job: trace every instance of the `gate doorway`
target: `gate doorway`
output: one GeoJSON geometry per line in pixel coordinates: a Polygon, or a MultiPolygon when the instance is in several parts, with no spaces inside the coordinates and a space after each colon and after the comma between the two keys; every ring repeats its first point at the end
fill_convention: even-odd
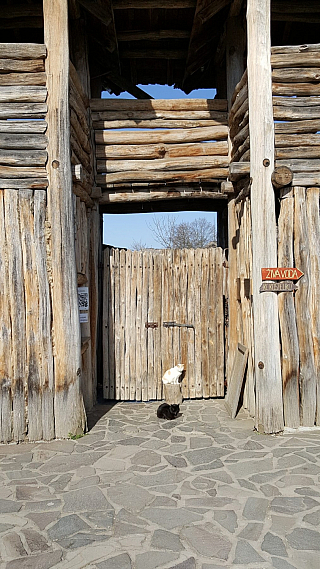
{"type": "Polygon", "coordinates": [[[186,370],[182,385],[183,398],[206,398],[224,395],[224,330],[223,285],[224,278],[223,251],[218,247],[199,249],[135,251],[106,247],[104,251],[103,306],[103,395],[105,399],[146,401],[162,399],[162,375],[169,368],[179,363],[184,363],[186,370]]]}

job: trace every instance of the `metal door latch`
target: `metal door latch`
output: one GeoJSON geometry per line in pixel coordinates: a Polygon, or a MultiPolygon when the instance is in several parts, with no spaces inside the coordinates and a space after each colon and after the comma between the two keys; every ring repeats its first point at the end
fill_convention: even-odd
{"type": "Polygon", "coordinates": [[[145,322],[145,328],[150,328],[154,329],[158,328],[158,322],[145,322]]]}
{"type": "Polygon", "coordinates": [[[194,325],[190,324],[186,324],[178,323],[174,321],[171,321],[167,322],[163,322],[163,327],[169,328],[170,327],[179,327],[194,328],[194,325]]]}

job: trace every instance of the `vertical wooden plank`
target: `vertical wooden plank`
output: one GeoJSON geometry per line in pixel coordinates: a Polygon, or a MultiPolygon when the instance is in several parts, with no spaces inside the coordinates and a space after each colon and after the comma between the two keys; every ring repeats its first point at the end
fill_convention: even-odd
{"type": "MultiPolygon", "coordinates": [[[[188,250],[184,248],[181,252],[180,269],[180,315],[181,323],[190,324],[194,323],[188,321],[187,306],[187,287],[188,283],[187,278],[187,258],[188,250]]],[[[188,328],[183,327],[180,331],[180,358],[185,367],[185,371],[181,387],[183,398],[188,398],[188,380],[189,376],[188,361],[188,328]]]]}
{"type": "MultiPolygon", "coordinates": [[[[172,275],[173,276],[172,299],[172,312],[173,316],[172,320],[177,323],[181,323],[180,309],[181,305],[180,286],[180,250],[176,248],[173,252],[172,275]]],[[[181,362],[180,344],[180,335],[181,331],[179,327],[172,327],[172,334],[173,350],[172,354],[173,364],[171,365],[176,365],[181,362]]]]}
{"type": "Polygon", "coordinates": [[[224,325],[223,296],[223,275],[222,273],[223,269],[222,265],[223,259],[223,253],[221,248],[217,248],[216,253],[216,272],[217,276],[216,291],[216,306],[217,316],[216,320],[217,324],[216,332],[217,336],[217,396],[224,396],[224,325]]]}
{"type": "Polygon", "coordinates": [[[310,251],[310,303],[311,323],[313,343],[316,377],[317,406],[316,415],[316,424],[320,426],[320,315],[319,311],[320,301],[320,252],[319,248],[320,240],[319,198],[319,188],[308,188],[307,193],[307,208],[308,232],[310,251]]]}
{"type": "Polygon", "coordinates": [[[121,364],[120,359],[122,355],[120,349],[120,330],[121,326],[120,315],[120,253],[119,249],[114,249],[114,262],[113,266],[114,276],[114,328],[115,356],[114,360],[115,378],[115,388],[114,395],[116,400],[121,400],[121,364]]]}
{"type": "Polygon", "coordinates": [[[172,281],[170,268],[171,260],[171,254],[170,250],[163,250],[162,255],[162,335],[161,339],[162,361],[163,362],[162,369],[162,376],[166,370],[172,367],[172,361],[170,341],[171,335],[171,328],[163,327],[163,323],[171,320],[170,286],[172,281]]]}
{"type": "Polygon", "coordinates": [[[136,321],[136,400],[141,402],[142,398],[142,369],[141,364],[142,352],[142,348],[141,344],[144,331],[143,333],[142,327],[145,325],[142,321],[143,316],[142,313],[142,290],[143,268],[143,255],[142,251],[138,251],[137,268],[137,298],[136,321]]]}
{"type": "Polygon", "coordinates": [[[217,313],[216,309],[217,295],[216,285],[217,281],[216,274],[216,248],[209,248],[209,273],[208,296],[208,357],[209,379],[209,397],[216,397],[217,393],[217,345],[216,322],[216,317],[217,313]]]}
{"type": "Polygon", "coordinates": [[[149,252],[145,250],[142,254],[143,273],[142,284],[142,310],[141,333],[141,370],[142,392],[142,401],[148,401],[148,330],[145,326],[145,324],[148,320],[149,294],[149,252]]]}
{"type": "Polygon", "coordinates": [[[106,247],[104,251],[103,272],[103,315],[102,330],[103,368],[103,399],[110,399],[110,385],[111,377],[109,343],[109,339],[113,330],[110,326],[111,317],[110,312],[111,307],[110,304],[111,289],[110,287],[111,283],[110,266],[110,248],[106,247]]]}
{"type": "Polygon", "coordinates": [[[204,398],[208,398],[210,396],[209,377],[210,369],[209,371],[208,360],[209,355],[208,348],[208,326],[209,328],[208,315],[209,281],[209,249],[203,249],[202,260],[201,283],[201,305],[200,309],[201,321],[201,352],[202,368],[201,372],[202,376],[202,394],[204,398]]]}
{"type": "Polygon", "coordinates": [[[202,370],[201,365],[202,353],[201,330],[201,283],[202,261],[203,249],[195,249],[195,258],[194,263],[195,267],[194,298],[195,333],[195,397],[201,398],[203,395],[202,370]]]}
{"type": "Polygon", "coordinates": [[[90,307],[90,327],[91,349],[91,362],[92,380],[91,384],[92,390],[92,400],[94,405],[96,403],[97,393],[97,368],[98,346],[98,332],[99,302],[99,254],[100,256],[102,242],[101,237],[101,219],[98,206],[91,209],[90,218],[90,240],[89,263],[89,277],[90,285],[89,289],[90,307]]]}
{"type": "Polygon", "coordinates": [[[7,242],[7,251],[9,284],[9,301],[11,322],[12,338],[12,350],[11,354],[12,368],[13,430],[13,437],[14,441],[18,442],[23,440],[26,432],[25,415],[25,389],[26,367],[26,345],[25,302],[23,272],[22,260],[21,239],[19,223],[19,204],[18,200],[19,192],[15,190],[5,190],[4,197],[5,209],[5,222],[7,242]]]}
{"type": "Polygon", "coordinates": [[[246,347],[248,347],[247,373],[246,377],[247,393],[247,404],[250,415],[254,417],[255,411],[255,385],[254,376],[253,353],[253,330],[252,307],[251,293],[252,271],[252,260],[251,237],[251,221],[250,198],[246,198],[245,203],[245,272],[247,280],[246,290],[244,292],[244,299],[246,310],[246,347]]]}
{"type": "MultiPolygon", "coordinates": [[[[155,382],[154,351],[154,343],[156,334],[156,330],[152,328],[147,328],[147,338],[148,342],[147,347],[147,366],[148,388],[148,399],[149,401],[155,398],[154,396],[155,390],[155,382]]],[[[151,251],[147,253],[149,258],[148,275],[149,284],[148,289],[148,311],[147,318],[146,322],[155,322],[154,307],[154,253],[155,252],[151,251]]]]}
{"type": "Polygon", "coordinates": [[[154,388],[153,399],[162,400],[162,366],[161,353],[162,329],[161,315],[162,293],[161,284],[162,286],[161,278],[162,256],[162,252],[157,250],[153,253],[154,259],[154,321],[158,323],[158,327],[154,332],[154,388]]]}
{"type": "Polygon", "coordinates": [[[7,243],[5,223],[5,191],[0,189],[0,312],[1,316],[0,337],[0,367],[1,371],[0,388],[0,443],[6,443],[12,441],[12,393],[11,389],[12,375],[12,366],[11,359],[12,355],[11,334],[11,326],[9,296],[9,282],[8,267],[6,262],[7,254],[7,243]]]}
{"type": "Polygon", "coordinates": [[[256,411],[255,422],[258,430],[267,433],[275,433],[283,430],[284,425],[283,418],[282,385],[281,376],[278,309],[277,296],[271,292],[260,294],[261,276],[261,268],[277,266],[277,246],[274,191],[270,178],[274,168],[274,132],[270,54],[271,47],[270,30],[270,0],[247,0],[248,72],[249,123],[250,141],[250,159],[252,184],[251,189],[252,239],[253,263],[253,272],[252,276],[253,290],[255,365],[256,389],[256,411]]]}
{"type": "Polygon", "coordinates": [[[125,392],[125,362],[126,358],[125,339],[126,313],[126,297],[127,293],[126,288],[126,272],[127,252],[121,248],[119,258],[119,354],[120,358],[118,362],[119,368],[119,377],[120,399],[125,400],[126,399],[125,392]]]}
{"type": "Polygon", "coordinates": [[[137,290],[138,256],[138,252],[133,250],[131,260],[131,288],[130,319],[130,328],[129,332],[130,336],[130,345],[129,343],[130,351],[130,400],[135,400],[136,398],[136,342],[138,342],[137,331],[137,322],[136,318],[137,314],[137,290]]]}
{"type": "Polygon", "coordinates": [[[124,298],[125,304],[125,335],[124,339],[125,343],[124,354],[125,361],[124,366],[124,400],[130,400],[130,354],[131,356],[130,346],[132,339],[131,315],[132,295],[131,287],[132,271],[132,253],[129,249],[125,252],[126,282],[125,286],[126,288],[126,293],[124,298]]]}
{"type": "Polygon", "coordinates": [[[109,248],[110,254],[109,261],[110,265],[109,306],[108,320],[109,324],[108,332],[109,348],[109,399],[116,399],[116,367],[115,356],[116,346],[115,333],[116,335],[115,326],[115,248],[109,248]]]}
{"type": "MultiPolygon", "coordinates": [[[[285,426],[295,428],[300,427],[299,400],[299,347],[294,298],[293,293],[288,292],[278,293],[279,313],[282,351],[282,374],[283,390],[284,418],[285,426]]],[[[294,227],[294,199],[293,190],[284,189],[286,190],[280,190],[281,206],[278,222],[278,267],[294,267],[293,245],[294,227]]]]}
{"type": "Polygon", "coordinates": [[[301,425],[306,426],[313,426],[315,422],[316,408],[316,377],[312,333],[312,319],[310,311],[310,272],[311,268],[310,261],[310,248],[308,232],[308,225],[306,203],[306,189],[303,187],[294,187],[294,205],[295,209],[294,214],[294,246],[295,264],[304,274],[299,283],[299,287],[296,293],[295,300],[297,327],[299,341],[300,363],[300,417],[301,425]]]}
{"type": "Polygon", "coordinates": [[[231,376],[231,372],[233,367],[233,363],[236,355],[238,340],[237,311],[238,313],[237,289],[237,285],[236,281],[237,277],[237,260],[238,226],[237,224],[235,199],[231,199],[228,204],[228,237],[229,241],[228,246],[228,313],[229,317],[228,328],[228,346],[227,369],[227,383],[231,376]]]}
{"type": "Polygon", "coordinates": [[[47,194],[48,198],[48,220],[51,226],[52,286],[51,293],[55,349],[54,358],[55,390],[55,428],[57,437],[67,437],[70,432],[75,433],[85,428],[85,416],[82,396],[80,390],[81,362],[81,342],[77,290],[77,282],[74,239],[74,217],[72,205],[72,180],[70,156],[69,89],[68,9],[68,0],[43,0],[44,29],[44,42],[47,47],[46,72],[47,76],[48,98],[47,102],[48,108],[47,118],[48,128],[48,159],[47,168],[49,183],[47,194]]]}
{"type": "Polygon", "coordinates": [[[196,273],[195,266],[196,268],[195,249],[191,249],[187,251],[188,264],[188,273],[187,306],[187,318],[189,323],[194,325],[194,328],[188,329],[187,337],[188,347],[188,360],[187,364],[188,372],[188,398],[196,398],[196,391],[195,362],[196,356],[195,347],[196,329],[195,306],[195,285],[196,273]]]}

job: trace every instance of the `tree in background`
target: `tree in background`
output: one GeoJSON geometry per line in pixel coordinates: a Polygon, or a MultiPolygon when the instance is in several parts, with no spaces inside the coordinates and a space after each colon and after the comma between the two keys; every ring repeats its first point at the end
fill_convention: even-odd
{"type": "Polygon", "coordinates": [[[178,249],[189,248],[202,248],[216,245],[216,229],[215,225],[204,218],[198,218],[191,222],[185,222],[183,221],[179,223],[175,217],[163,216],[159,217],[155,217],[152,222],[148,227],[152,231],[157,242],[164,248],[178,249]]]}

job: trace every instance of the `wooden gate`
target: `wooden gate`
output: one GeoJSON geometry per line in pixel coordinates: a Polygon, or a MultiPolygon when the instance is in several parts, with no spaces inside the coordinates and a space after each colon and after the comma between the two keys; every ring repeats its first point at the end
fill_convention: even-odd
{"type": "Polygon", "coordinates": [[[223,300],[223,253],[221,248],[132,251],[107,247],[104,252],[103,333],[103,394],[105,399],[149,401],[162,398],[162,375],[169,368],[178,363],[185,363],[186,371],[182,384],[183,398],[206,398],[224,395],[224,323],[223,300]]]}

